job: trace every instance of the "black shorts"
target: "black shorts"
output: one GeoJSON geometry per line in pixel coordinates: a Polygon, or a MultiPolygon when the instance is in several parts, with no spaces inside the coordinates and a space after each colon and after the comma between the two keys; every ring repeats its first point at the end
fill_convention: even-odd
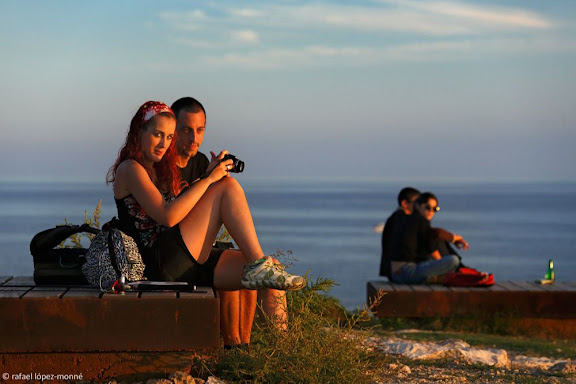
{"type": "Polygon", "coordinates": [[[224,249],[212,248],[208,259],[202,264],[198,263],[189,251],[183,239],[178,225],[167,229],[159,235],[154,246],[145,250],[142,255],[146,268],[144,273],[148,280],[159,281],[180,281],[187,282],[192,285],[213,287],[214,283],[214,271],[224,249]]]}

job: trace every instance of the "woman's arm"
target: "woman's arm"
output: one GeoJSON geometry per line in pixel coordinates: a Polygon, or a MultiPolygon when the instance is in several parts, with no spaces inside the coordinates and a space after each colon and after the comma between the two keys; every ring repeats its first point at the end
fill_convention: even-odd
{"type": "Polygon", "coordinates": [[[189,189],[172,202],[168,203],[164,200],[160,192],[150,178],[146,170],[137,162],[133,160],[127,160],[120,164],[116,172],[115,191],[115,196],[124,196],[132,194],[149,216],[159,224],[171,227],[180,222],[192,209],[206,191],[209,186],[227,175],[226,167],[232,163],[232,160],[225,161],[217,165],[212,171],[207,178],[198,181],[191,185],[189,189]]]}
{"type": "Polygon", "coordinates": [[[464,240],[462,236],[458,235],[459,234],[452,233],[442,228],[432,228],[436,236],[440,239],[456,245],[460,249],[465,249],[465,250],[469,249],[468,243],[464,240]]]}

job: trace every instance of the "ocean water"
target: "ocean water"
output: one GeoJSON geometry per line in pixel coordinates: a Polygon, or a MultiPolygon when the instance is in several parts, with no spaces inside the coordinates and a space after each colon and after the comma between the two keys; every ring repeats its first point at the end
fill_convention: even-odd
{"type": "MultiPolygon", "coordinates": [[[[278,250],[291,251],[294,259],[290,271],[294,273],[308,273],[315,277],[329,277],[339,284],[330,293],[351,309],[366,301],[366,281],[377,279],[380,260],[380,234],[374,232],[374,226],[386,220],[396,207],[396,194],[407,183],[386,181],[243,181],[241,174],[237,177],[244,186],[261,244],[268,254],[278,250]]],[[[495,274],[496,280],[533,280],[543,278],[549,259],[553,259],[557,280],[574,280],[576,272],[576,182],[420,182],[416,180],[409,183],[423,191],[432,191],[438,196],[441,209],[434,219],[433,225],[461,234],[470,244],[470,250],[460,252],[466,264],[495,274]]],[[[0,182],[0,275],[31,275],[33,271],[32,257],[29,252],[29,242],[35,233],[63,222],[82,224],[85,210],[90,215],[98,200],[102,199],[102,222],[116,215],[111,189],[100,183],[42,183],[0,182]]]]}

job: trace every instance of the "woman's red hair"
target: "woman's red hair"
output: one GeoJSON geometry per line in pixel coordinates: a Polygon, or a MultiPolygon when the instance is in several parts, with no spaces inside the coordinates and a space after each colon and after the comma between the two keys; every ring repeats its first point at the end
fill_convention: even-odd
{"type": "MultiPolygon", "coordinates": [[[[144,166],[142,161],[141,140],[141,136],[151,122],[159,116],[164,116],[176,120],[175,116],[169,107],[164,104],[159,102],[150,101],[143,104],[138,110],[132,119],[126,140],[114,164],[108,171],[106,179],[107,184],[114,182],[117,169],[120,164],[124,161],[130,159],[134,160],[144,166]],[[159,107],[164,111],[157,114],[145,121],[145,117],[153,109],[159,107]]],[[[180,190],[181,173],[176,163],[176,147],[177,133],[176,129],[171,143],[160,162],[153,164],[156,172],[156,186],[163,192],[167,192],[176,197],[180,190]]]]}

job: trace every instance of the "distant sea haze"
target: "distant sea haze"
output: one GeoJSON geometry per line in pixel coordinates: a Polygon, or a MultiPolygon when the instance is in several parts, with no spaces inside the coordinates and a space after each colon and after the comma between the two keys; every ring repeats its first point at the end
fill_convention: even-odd
{"type": "MultiPolygon", "coordinates": [[[[365,301],[367,280],[377,279],[380,260],[380,234],[374,233],[374,226],[386,220],[396,207],[396,195],[403,186],[410,185],[424,191],[432,191],[438,196],[440,209],[432,224],[460,234],[470,243],[470,250],[460,252],[466,264],[493,273],[497,280],[517,280],[530,281],[543,278],[550,258],[554,260],[556,280],[573,280],[576,270],[576,182],[417,182],[363,181],[359,182],[281,181],[243,181],[240,174],[237,179],[244,185],[262,247],[268,253],[292,251],[295,261],[290,271],[297,273],[309,272],[313,277],[329,277],[340,284],[330,292],[348,308],[353,308],[365,301]]],[[[102,183],[40,183],[0,182],[0,275],[33,275],[33,265],[29,250],[29,242],[35,233],[64,222],[83,223],[85,209],[90,216],[98,201],[102,199],[102,223],[116,215],[112,191],[102,183]]]]}

